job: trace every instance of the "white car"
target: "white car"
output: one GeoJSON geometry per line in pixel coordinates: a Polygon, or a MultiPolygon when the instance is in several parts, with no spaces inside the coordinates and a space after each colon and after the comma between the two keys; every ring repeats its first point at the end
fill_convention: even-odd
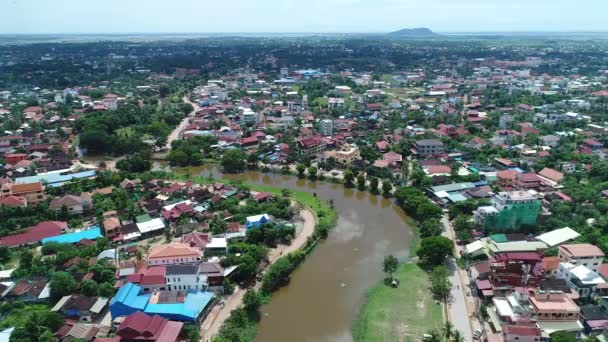
{"type": "Polygon", "coordinates": [[[473,338],[477,340],[478,339],[482,336],[482,330],[480,329],[475,329],[475,331],[473,333],[473,338]]]}

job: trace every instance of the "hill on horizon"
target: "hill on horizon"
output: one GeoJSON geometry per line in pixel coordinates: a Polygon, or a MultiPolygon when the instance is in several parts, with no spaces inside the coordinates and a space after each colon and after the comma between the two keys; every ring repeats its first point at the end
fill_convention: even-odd
{"type": "Polygon", "coordinates": [[[403,29],[396,31],[388,33],[388,35],[394,36],[407,37],[434,37],[441,36],[428,28],[413,28],[411,29],[403,29]]]}

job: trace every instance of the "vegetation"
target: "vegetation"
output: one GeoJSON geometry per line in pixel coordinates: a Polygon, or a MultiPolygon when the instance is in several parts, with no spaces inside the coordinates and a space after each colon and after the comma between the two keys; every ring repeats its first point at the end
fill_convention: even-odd
{"type": "Polygon", "coordinates": [[[393,288],[380,283],[371,289],[368,293],[366,302],[361,309],[359,316],[353,327],[353,334],[356,341],[376,342],[389,341],[419,341],[428,330],[441,328],[442,320],[441,306],[434,303],[432,294],[428,288],[429,275],[415,264],[401,264],[395,274],[396,279],[403,285],[397,288],[393,288]]]}

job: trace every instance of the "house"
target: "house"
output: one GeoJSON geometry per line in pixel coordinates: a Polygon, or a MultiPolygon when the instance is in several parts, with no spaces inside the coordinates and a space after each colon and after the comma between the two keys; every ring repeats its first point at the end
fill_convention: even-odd
{"type": "Polygon", "coordinates": [[[559,136],[555,135],[546,135],[541,137],[540,136],[541,143],[542,145],[551,147],[556,148],[554,147],[559,147],[561,138],[559,136]]]}
{"type": "Polygon", "coordinates": [[[136,312],[126,317],[117,328],[115,335],[119,338],[121,342],[176,342],[183,326],[183,322],[176,322],[165,319],[157,315],[148,315],[142,312],[136,312]]]}
{"type": "Polygon", "coordinates": [[[166,267],[166,283],[168,291],[177,290],[197,290],[206,291],[208,286],[206,275],[200,273],[198,265],[171,265],[166,267]]]}
{"type": "Polygon", "coordinates": [[[606,282],[600,275],[586,266],[582,265],[577,266],[568,262],[562,262],[560,265],[560,269],[558,277],[567,281],[570,287],[578,292],[581,297],[585,297],[592,298],[598,286],[605,286],[606,282]]]}
{"type": "Polygon", "coordinates": [[[11,195],[6,197],[2,199],[0,199],[0,206],[15,207],[26,207],[27,205],[27,201],[24,197],[11,195]]]}
{"type": "Polygon", "coordinates": [[[543,273],[544,277],[549,279],[554,278],[558,275],[559,271],[560,262],[558,257],[543,257],[543,258],[541,262],[541,267],[540,271],[543,273]]]}
{"type": "Polygon", "coordinates": [[[103,225],[105,235],[108,239],[113,240],[119,238],[121,235],[121,223],[119,218],[115,217],[108,217],[103,220],[102,226],[103,225]]]}
{"type": "Polygon", "coordinates": [[[536,240],[542,241],[550,247],[558,246],[559,245],[570,240],[573,240],[579,237],[581,235],[579,233],[568,227],[556,229],[551,231],[540,235],[536,237],[536,240]]]}
{"type": "Polygon", "coordinates": [[[89,193],[84,192],[80,196],[70,195],[66,195],[62,197],[57,197],[52,200],[49,205],[49,209],[56,210],[61,210],[65,206],[67,209],[69,214],[74,215],[82,214],[83,212],[92,208],[92,199],[89,193]]]}
{"type": "Polygon", "coordinates": [[[200,250],[192,247],[186,243],[170,243],[172,244],[159,245],[153,246],[150,250],[147,257],[147,262],[148,266],[159,265],[193,264],[195,264],[201,261],[204,253],[200,250]]]}
{"type": "Polygon", "coordinates": [[[108,298],[98,297],[89,297],[77,294],[75,295],[70,295],[62,297],[51,310],[51,312],[60,312],[64,317],[76,319],[81,322],[92,322],[105,308],[109,300],[108,298]]]}
{"type": "Polygon", "coordinates": [[[602,265],[604,254],[597,246],[590,244],[567,244],[559,246],[558,256],[562,262],[567,262],[574,265],[582,265],[587,267],[592,270],[597,272],[602,265]]]}
{"type": "Polygon", "coordinates": [[[516,187],[521,190],[535,189],[540,187],[541,183],[541,178],[533,172],[530,172],[526,173],[518,173],[516,177],[516,187]]]}
{"type": "Polygon", "coordinates": [[[74,340],[91,342],[100,340],[97,336],[107,336],[110,327],[101,324],[79,323],[72,320],[66,320],[61,328],[53,334],[62,342],[74,341],[74,340]]]}
{"type": "Polygon", "coordinates": [[[8,154],[4,154],[4,158],[7,164],[13,165],[27,159],[27,154],[23,153],[6,153],[8,154]]]}
{"type": "Polygon", "coordinates": [[[592,304],[582,305],[580,315],[583,325],[584,329],[584,333],[588,336],[596,336],[604,333],[605,329],[608,328],[608,315],[602,310],[600,306],[594,305],[592,304]]]}
{"type": "Polygon", "coordinates": [[[535,326],[504,325],[502,328],[502,332],[504,336],[504,342],[536,342],[541,341],[542,333],[541,329],[535,326]]]}
{"type": "Polygon", "coordinates": [[[250,216],[246,218],[246,227],[247,229],[256,228],[260,227],[261,225],[267,223],[272,221],[268,215],[268,214],[259,214],[261,215],[250,216]]]}
{"type": "Polygon", "coordinates": [[[412,152],[417,155],[422,156],[431,156],[438,155],[444,152],[444,148],[442,142],[436,139],[423,139],[415,142],[413,146],[412,152]]]}
{"type": "Polygon", "coordinates": [[[592,139],[586,139],[582,141],[582,146],[589,149],[594,150],[599,150],[603,148],[603,144],[602,143],[592,139]]]}
{"type": "Polygon", "coordinates": [[[548,328],[553,331],[579,331],[582,327],[578,322],[580,311],[578,306],[566,293],[559,291],[546,291],[538,289],[533,295],[528,298],[531,305],[531,310],[536,317],[537,322],[540,328],[544,330],[548,328]]]}
{"type": "Polygon", "coordinates": [[[563,178],[564,174],[556,170],[551,168],[545,167],[537,174],[542,177],[550,180],[556,183],[560,182],[563,178]]]}
{"type": "Polygon", "coordinates": [[[44,191],[45,191],[45,186],[40,182],[36,182],[32,183],[24,183],[22,184],[6,183],[2,185],[0,195],[0,200],[9,196],[17,196],[25,198],[28,204],[34,206],[46,199],[44,191]]]}
{"type": "Polygon", "coordinates": [[[5,298],[16,299],[22,302],[38,302],[48,300],[50,297],[50,283],[46,279],[42,278],[35,279],[22,279],[16,283],[14,285],[5,295],[5,298]]]}
{"type": "Polygon", "coordinates": [[[138,179],[130,180],[127,178],[126,178],[120,182],[120,186],[122,189],[131,190],[135,189],[135,188],[141,184],[141,180],[138,179]]]}
{"type": "Polygon", "coordinates": [[[113,319],[124,316],[128,316],[137,312],[141,312],[151,315],[157,315],[170,320],[178,321],[199,322],[203,315],[210,307],[215,296],[212,292],[191,291],[184,291],[171,292],[163,291],[156,291],[152,293],[142,294],[140,286],[129,282],[120,288],[110,303],[110,312],[113,319]]]}
{"type": "Polygon", "coordinates": [[[495,288],[526,286],[536,286],[543,277],[539,267],[542,260],[541,254],[534,252],[514,252],[512,253],[502,253],[490,258],[490,272],[488,278],[495,288]]]}
{"type": "Polygon", "coordinates": [[[506,169],[508,170],[503,170],[497,171],[496,175],[497,179],[497,183],[500,187],[505,188],[514,188],[516,185],[517,177],[519,173],[517,170],[511,169],[506,169]]]}
{"type": "Polygon", "coordinates": [[[67,229],[67,223],[58,221],[43,221],[34,226],[29,228],[24,232],[19,234],[11,235],[0,238],[0,246],[12,247],[29,246],[39,244],[43,239],[61,235],[63,230],[67,229]]]}

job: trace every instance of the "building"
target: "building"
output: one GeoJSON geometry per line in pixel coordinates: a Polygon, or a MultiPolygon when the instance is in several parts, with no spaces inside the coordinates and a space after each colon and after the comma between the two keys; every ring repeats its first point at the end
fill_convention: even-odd
{"type": "Polygon", "coordinates": [[[208,284],[206,275],[200,274],[198,265],[171,265],[166,267],[166,274],[165,272],[167,291],[177,290],[199,290],[206,291],[208,284]]]}
{"type": "Polygon", "coordinates": [[[34,226],[29,228],[24,232],[19,234],[11,235],[0,238],[0,246],[12,247],[29,246],[41,243],[44,239],[61,235],[63,230],[67,229],[67,223],[58,221],[43,221],[34,226]]]}
{"type": "Polygon", "coordinates": [[[598,273],[583,265],[576,265],[566,262],[561,262],[558,277],[561,279],[565,279],[570,287],[578,292],[581,297],[585,297],[592,298],[598,286],[605,286],[605,281],[598,273]]]}
{"type": "Polygon", "coordinates": [[[56,210],[61,210],[65,206],[69,214],[74,215],[82,214],[84,211],[92,208],[92,199],[89,193],[84,192],[80,196],[70,195],[66,195],[62,197],[57,197],[52,200],[49,205],[49,209],[56,210]]]}
{"type": "Polygon", "coordinates": [[[119,339],[120,342],[136,341],[147,342],[173,342],[177,341],[180,332],[183,326],[183,322],[176,322],[165,319],[157,315],[148,315],[142,312],[135,312],[124,319],[118,327],[115,334],[119,339]]]}
{"type": "Polygon", "coordinates": [[[45,191],[45,186],[40,182],[35,182],[31,183],[24,183],[20,184],[8,183],[3,184],[1,190],[0,194],[0,198],[3,199],[10,196],[16,196],[24,198],[28,204],[34,206],[39,203],[46,199],[44,191],[45,191]]]}
{"type": "Polygon", "coordinates": [[[253,125],[258,123],[259,121],[259,115],[249,108],[244,108],[242,114],[242,121],[244,124],[248,124],[253,125]]]}
{"type": "Polygon", "coordinates": [[[507,170],[503,170],[497,171],[496,175],[497,179],[497,184],[502,188],[515,188],[517,180],[517,177],[519,173],[517,170],[511,169],[505,169],[507,170]]]}
{"type": "Polygon", "coordinates": [[[566,262],[575,265],[582,265],[596,272],[597,272],[603,263],[604,253],[597,246],[590,244],[567,244],[559,246],[558,255],[561,262],[566,262]]]}
{"type": "Polygon", "coordinates": [[[298,140],[298,152],[301,157],[307,157],[313,160],[317,160],[318,156],[322,155],[326,148],[326,143],[320,137],[314,136],[308,136],[310,137],[305,137],[298,140]]]}
{"type": "Polygon", "coordinates": [[[436,139],[423,139],[415,142],[413,146],[413,150],[414,154],[421,156],[432,156],[442,154],[444,151],[443,143],[436,139]]]}
{"type": "Polygon", "coordinates": [[[321,135],[326,136],[332,136],[333,134],[333,121],[329,119],[324,119],[319,122],[319,131],[321,135]]]}
{"type": "Polygon", "coordinates": [[[494,288],[512,288],[520,286],[537,286],[543,276],[540,266],[542,259],[541,254],[533,252],[517,252],[515,253],[502,253],[490,258],[490,270],[488,278],[492,284],[494,288]]]}
{"type": "Polygon", "coordinates": [[[580,329],[578,322],[580,311],[580,309],[576,303],[566,294],[560,291],[549,291],[537,290],[535,294],[529,298],[532,310],[540,327],[543,328],[543,322],[559,322],[563,329],[564,330],[569,330],[574,327],[580,329]]]}
{"type": "Polygon", "coordinates": [[[510,325],[502,326],[502,332],[504,336],[504,342],[536,342],[541,341],[542,333],[541,329],[535,326],[524,326],[510,325]]]}
{"type": "Polygon", "coordinates": [[[492,205],[480,207],[474,211],[474,218],[476,223],[480,225],[485,229],[508,230],[515,230],[519,228],[523,225],[535,225],[542,206],[541,200],[534,196],[522,191],[513,191],[511,192],[500,192],[492,198],[492,205]]]}
{"type": "Polygon", "coordinates": [[[76,319],[81,322],[92,322],[105,308],[109,300],[108,298],[96,297],[89,297],[81,295],[69,295],[61,298],[51,310],[51,312],[60,312],[64,317],[76,319]]]}
{"type": "Polygon", "coordinates": [[[170,244],[153,246],[150,250],[147,257],[147,266],[162,265],[196,264],[202,260],[203,254],[201,250],[191,247],[187,244],[183,243],[174,243],[170,244]]]}
{"type": "Polygon", "coordinates": [[[122,286],[115,295],[110,304],[110,312],[113,319],[124,316],[128,316],[137,312],[141,312],[151,315],[157,315],[167,319],[176,321],[199,322],[211,305],[215,296],[213,293],[192,290],[171,292],[163,291],[155,291],[151,293],[142,294],[140,286],[129,282],[122,286]]]}
{"type": "Polygon", "coordinates": [[[351,165],[355,161],[361,159],[359,148],[353,144],[345,144],[338,150],[334,150],[326,151],[324,155],[324,159],[333,158],[339,163],[343,165],[351,165]]]}
{"type": "Polygon", "coordinates": [[[108,217],[104,219],[102,224],[104,229],[105,235],[108,239],[112,240],[116,239],[121,236],[121,223],[118,217],[108,217]]]}

